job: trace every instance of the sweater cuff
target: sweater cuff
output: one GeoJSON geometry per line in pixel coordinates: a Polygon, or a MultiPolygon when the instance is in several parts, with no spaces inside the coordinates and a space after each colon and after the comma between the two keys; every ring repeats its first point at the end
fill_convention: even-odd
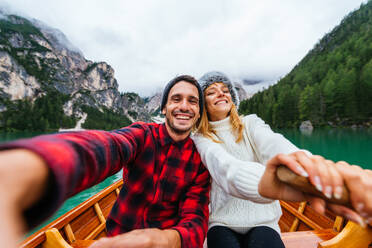
{"type": "Polygon", "coordinates": [[[241,194],[249,198],[251,201],[259,203],[271,203],[275,200],[267,198],[260,195],[258,191],[258,185],[261,178],[264,172],[265,167],[259,163],[251,162],[246,166],[242,166],[238,172],[235,177],[235,182],[236,188],[239,192],[241,194]]]}

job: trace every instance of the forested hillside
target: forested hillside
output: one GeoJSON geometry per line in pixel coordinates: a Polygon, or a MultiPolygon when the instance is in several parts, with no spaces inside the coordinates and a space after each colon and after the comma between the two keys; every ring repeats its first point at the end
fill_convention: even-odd
{"type": "Polygon", "coordinates": [[[348,126],[355,124],[367,126],[372,125],[372,1],[370,0],[359,9],[348,14],[339,25],[323,37],[307,55],[294,67],[292,71],[279,81],[276,85],[256,94],[248,100],[241,102],[239,111],[243,114],[256,113],[267,122],[276,127],[287,127],[298,126],[302,120],[311,120],[314,125],[348,126]]]}

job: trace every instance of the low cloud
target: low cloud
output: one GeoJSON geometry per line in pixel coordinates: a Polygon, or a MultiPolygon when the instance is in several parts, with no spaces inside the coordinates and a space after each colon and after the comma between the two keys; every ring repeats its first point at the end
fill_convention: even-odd
{"type": "Polygon", "coordinates": [[[83,52],[87,59],[106,62],[113,66],[120,90],[137,92],[143,95],[150,95],[157,89],[161,88],[173,77],[180,74],[189,74],[199,77],[204,73],[211,70],[220,70],[235,78],[243,77],[273,81],[286,74],[298,63],[323,35],[334,27],[351,11],[359,7],[363,1],[335,0],[323,0],[305,1],[289,0],[277,1],[273,0],[261,1],[228,0],[218,1],[175,1],[171,0],[149,1],[75,1],[71,0],[61,1],[33,0],[3,0],[13,11],[38,19],[63,32],[73,44],[83,52]]]}

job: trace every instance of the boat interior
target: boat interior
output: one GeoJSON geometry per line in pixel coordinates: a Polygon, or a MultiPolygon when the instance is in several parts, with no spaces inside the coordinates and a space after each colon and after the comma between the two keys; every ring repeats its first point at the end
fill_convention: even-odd
{"type": "MultiPolygon", "coordinates": [[[[347,220],[328,211],[324,215],[320,215],[309,206],[306,202],[295,203],[280,201],[283,214],[279,223],[282,233],[282,240],[287,248],[317,248],[352,247],[358,248],[365,247],[372,247],[372,227],[363,227],[353,222],[347,220]]],[[[28,238],[21,244],[20,248],[53,248],[82,248],[87,247],[100,238],[106,236],[105,221],[118,195],[123,184],[122,180],[113,184],[67,213],[28,238]]]]}

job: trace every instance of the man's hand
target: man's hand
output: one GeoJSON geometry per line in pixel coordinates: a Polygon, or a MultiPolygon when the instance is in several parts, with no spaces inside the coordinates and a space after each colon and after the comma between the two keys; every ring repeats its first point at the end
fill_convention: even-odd
{"type": "MultiPolygon", "coordinates": [[[[372,225],[372,171],[367,169],[362,169],[361,167],[354,165],[350,165],[343,161],[336,164],[336,168],[343,178],[346,185],[349,190],[350,194],[350,200],[353,207],[365,220],[366,223],[372,225]]],[[[333,206],[332,210],[338,213],[343,211],[343,209],[337,206],[333,206]]]]}
{"type": "MultiPolygon", "coordinates": [[[[328,198],[331,198],[332,194],[335,198],[340,198],[344,181],[343,177],[337,168],[344,162],[335,163],[320,156],[309,156],[301,151],[299,151],[288,155],[280,154],[275,156],[267,163],[265,171],[260,181],[258,190],[261,195],[268,198],[290,201],[308,201],[313,208],[318,212],[323,214],[327,206],[326,202],[322,199],[305,194],[299,189],[292,188],[279,180],[276,175],[276,170],[279,165],[285,165],[297,174],[303,176],[308,177],[311,183],[328,198]]],[[[329,209],[330,208],[338,214],[342,215],[351,220],[363,225],[363,220],[359,214],[348,208],[332,204],[328,204],[329,209]]]]}
{"type": "Polygon", "coordinates": [[[36,154],[27,150],[18,149],[14,150],[4,151],[0,152],[0,233],[1,247],[12,248],[17,247],[20,239],[26,231],[26,225],[23,218],[23,211],[39,199],[43,193],[47,181],[48,173],[48,169],[43,160],[36,154]]]}
{"type": "Polygon", "coordinates": [[[181,241],[179,233],[175,230],[168,229],[162,230],[155,228],[149,228],[147,229],[139,229],[113,237],[107,238],[103,238],[94,243],[90,248],[124,248],[122,247],[129,248],[181,248],[181,241]]]}

